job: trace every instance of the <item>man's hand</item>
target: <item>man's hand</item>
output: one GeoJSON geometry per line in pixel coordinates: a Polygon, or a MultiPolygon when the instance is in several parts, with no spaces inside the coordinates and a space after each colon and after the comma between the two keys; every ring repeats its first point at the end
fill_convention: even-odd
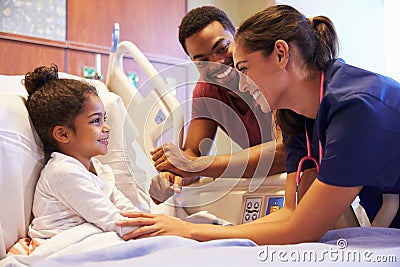
{"type": "Polygon", "coordinates": [[[154,165],[157,170],[161,172],[165,172],[166,171],[171,172],[184,178],[189,177],[197,176],[201,172],[205,170],[210,164],[213,158],[208,156],[198,157],[190,156],[173,144],[168,143],[153,149],[155,150],[150,151],[154,165]]]}

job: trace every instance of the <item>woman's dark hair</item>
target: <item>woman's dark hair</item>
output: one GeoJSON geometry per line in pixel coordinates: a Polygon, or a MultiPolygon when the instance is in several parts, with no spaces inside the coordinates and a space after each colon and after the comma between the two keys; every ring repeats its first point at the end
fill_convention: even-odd
{"type": "Polygon", "coordinates": [[[224,29],[230,31],[234,36],[235,32],[235,28],[233,24],[225,12],[215,7],[211,6],[203,6],[190,10],[185,16],[182,20],[179,29],[179,41],[183,48],[187,55],[188,54],[185,43],[185,40],[190,37],[194,34],[200,31],[213,22],[218,21],[222,25],[224,29]]]}
{"type": "MultiPolygon", "coordinates": [[[[289,45],[294,44],[298,48],[299,56],[306,66],[311,70],[318,70],[325,71],[328,67],[330,62],[338,56],[338,40],[334,25],[330,19],[324,16],[319,16],[308,19],[293,7],[286,5],[274,5],[266,8],[256,13],[241,24],[235,36],[235,41],[243,46],[244,50],[250,53],[260,51],[267,57],[272,54],[276,40],[285,40],[289,45]]],[[[295,134],[304,131],[304,123],[305,117],[290,110],[282,109],[277,111],[277,123],[286,134],[288,138],[286,144],[290,142],[295,134]]]]}
{"type": "Polygon", "coordinates": [[[24,84],[28,94],[26,105],[29,115],[35,128],[43,143],[45,154],[48,155],[54,151],[57,151],[57,142],[53,137],[53,130],[56,125],[63,125],[75,130],[74,123],[75,118],[83,111],[88,96],[92,94],[97,95],[97,91],[95,87],[80,81],[71,79],[59,79],[58,74],[58,67],[53,64],[49,67],[42,66],[37,68],[33,71],[25,74],[24,84]]]}

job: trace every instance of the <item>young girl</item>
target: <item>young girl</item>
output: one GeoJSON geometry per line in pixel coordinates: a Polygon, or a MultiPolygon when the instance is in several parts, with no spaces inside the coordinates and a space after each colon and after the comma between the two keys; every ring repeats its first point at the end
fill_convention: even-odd
{"type": "Polygon", "coordinates": [[[94,156],[106,154],[110,129],[106,122],[106,113],[102,102],[93,86],[77,80],[69,79],[59,79],[57,66],[53,65],[49,67],[40,67],[26,74],[24,82],[29,95],[26,105],[33,124],[43,143],[47,163],[42,171],[36,187],[33,205],[33,213],[34,217],[28,233],[31,238],[49,238],[63,231],[87,222],[92,223],[104,231],[114,231],[120,236],[137,228],[135,227],[122,228],[115,225],[116,221],[124,218],[119,212],[124,211],[139,211],[121,192],[116,189],[114,176],[111,168],[107,165],[102,165],[94,156]]]}

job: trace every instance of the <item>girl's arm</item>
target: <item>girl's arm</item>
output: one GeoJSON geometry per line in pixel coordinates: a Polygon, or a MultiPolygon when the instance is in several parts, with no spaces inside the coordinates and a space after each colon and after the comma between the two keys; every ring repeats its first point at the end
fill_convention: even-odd
{"type": "MultiPolygon", "coordinates": [[[[130,232],[129,229],[124,229],[115,225],[115,222],[124,218],[120,213],[120,211],[114,204],[94,183],[88,172],[77,169],[72,166],[67,173],[58,173],[58,179],[51,179],[49,182],[52,192],[58,200],[86,221],[95,225],[104,231],[113,231],[121,236],[126,233],[130,232]]],[[[133,231],[135,228],[131,228],[133,231]]]]}
{"type": "Polygon", "coordinates": [[[140,211],[140,209],[134,206],[132,202],[120,191],[118,190],[116,186],[114,186],[113,191],[113,192],[110,198],[116,208],[122,211],[127,211],[136,212],[140,211]]]}

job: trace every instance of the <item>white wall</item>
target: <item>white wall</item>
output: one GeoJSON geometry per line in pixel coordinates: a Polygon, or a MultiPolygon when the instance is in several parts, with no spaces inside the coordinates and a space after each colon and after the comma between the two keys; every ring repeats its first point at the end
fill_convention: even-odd
{"type": "Polygon", "coordinates": [[[287,4],[295,7],[308,17],[320,15],[324,15],[330,18],[335,25],[338,34],[340,45],[340,56],[349,64],[383,74],[385,74],[385,66],[384,47],[383,43],[384,37],[384,11],[383,0],[327,0],[323,1],[307,0],[277,0],[276,4],[287,4]]]}
{"type": "Polygon", "coordinates": [[[384,5],[385,39],[385,66],[386,74],[400,82],[400,51],[399,47],[400,41],[399,29],[400,23],[400,17],[398,13],[400,8],[400,1],[396,0],[384,0],[384,5]]]}

